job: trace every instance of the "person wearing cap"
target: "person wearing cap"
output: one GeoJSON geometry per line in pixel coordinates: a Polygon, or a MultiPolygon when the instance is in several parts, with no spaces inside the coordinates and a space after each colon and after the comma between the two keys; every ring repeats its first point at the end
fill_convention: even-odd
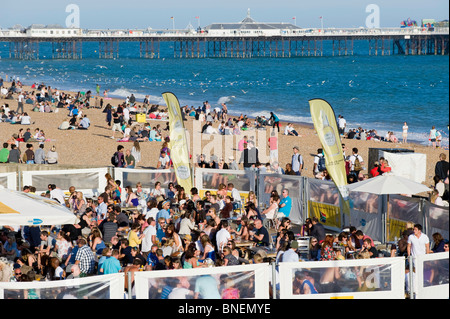
{"type": "Polygon", "coordinates": [[[235,160],[233,156],[229,156],[229,163],[228,168],[232,170],[239,170],[239,167],[235,160]]]}
{"type": "Polygon", "coordinates": [[[302,170],[304,165],[303,159],[301,154],[299,154],[299,148],[298,146],[294,146],[293,149],[294,154],[292,156],[291,163],[292,169],[296,176],[297,175],[301,175],[302,170]]]}
{"type": "Polygon", "coordinates": [[[282,256],[282,258],[281,262],[298,262],[299,260],[299,256],[297,253],[298,245],[298,241],[294,239],[290,242],[289,249],[286,250],[282,256]]]}
{"type": "Polygon", "coordinates": [[[171,218],[170,209],[170,200],[164,200],[161,206],[163,208],[157,213],[156,220],[159,220],[161,217],[165,218],[167,224],[171,218]]]}

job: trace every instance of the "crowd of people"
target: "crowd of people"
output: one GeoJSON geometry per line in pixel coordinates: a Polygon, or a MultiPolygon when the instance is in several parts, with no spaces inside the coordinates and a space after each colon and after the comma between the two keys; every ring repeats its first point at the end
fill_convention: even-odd
{"type": "MultiPolygon", "coordinates": [[[[219,185],[218,191],[206,191],[202,198],[195,187],[187,194],[183,187],[170,182],[167,189],[163,189],[159,181],[155,183],[155,188],[147,193],[139,182],[134,188],[127,184],[123,189],[120,180],[115,180],[106,173],[107,185],[103,193],[96,197],[87,197],[73,186],[67,195],[54,184],[48,184],[48,190],[40,195],[57,201],[72,211],[77,217],[77,223],[69,225],[29,226],[4,226],[1,231],[1,246],[0,255],[9,262],[8,267],[3,265],[1,270],[3,281],[60,280],[129,271],[150,271],[207,267],[220,267],[273,261],[284,262],[304,260],[317,261],[398,256],[408,256],[422,251],[426,253],[448,251],[448,242],[439,233],[433,234],[434,243],[431,247],[425,239],[415,242],[416,228],[421,230],[420,224],[405,230],[404,235],[396,244],[384,251],[378,250],[372,239],[354,227],[347,227],[338,234],[328,234],[317,217],[308,218],[295,235],[290,218],[292,203],[288,189],[283,189],[282,195],[272,190],[269,207],[262,208],[255,194],[242,198],[232,183],[219,185]],[[299,250],[298,238],[309,238],[308,250],[299,250]],[[423,249],[416,246],[425,243],[423,249]],[[241,248],[240,243],[249,244],[241,248]]],[[[22,191],[35,194],[36,189],[31,186],[25,186],[22,191]]]]}

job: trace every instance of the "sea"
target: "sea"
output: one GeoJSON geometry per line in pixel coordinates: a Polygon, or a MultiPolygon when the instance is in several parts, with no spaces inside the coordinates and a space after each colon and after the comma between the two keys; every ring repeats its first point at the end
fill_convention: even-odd
{"type": "Polygon", "coordinates": [[[26,85],[43,83],[62,90],[82,91],[95,90],[97,84],[112,97],[125,98],[133,93],[139,102],[148,94],[152,104],[164,104],[161,93],[172,92],[178,97],[181,105],[200,106],[207,100],[213,107],[226,102],[230,115],[269,116],[272,110],[281,120],[312,125],[308,100],[320,97],[329,102],[337,115],[343,115],[349,128],[376,129],[380,136],[392,130],[400,140],[403,123],[407,122],[409,129],[408,139],[425,145],[429,145],[428,134],[433,125],[443,134],[443,147],[449,148],[449,56],[429,55],[369,55],[368,42],[355,42],[353,55],[332,55],[326,44],[322,56],[231,58],[174,58],[172,43],[161,43],[159,59],[144,59],[139,57],[139,43],[120,43],[120,56],[115,59],[100,59],[98,53],[98,43],[83,43],[83,58],[78,60],[51,59],[51,44],[40,44],[40,60],[18,60],[9,58],[9,43],[0,43],[0,77],[16,78],[26,85]]]}

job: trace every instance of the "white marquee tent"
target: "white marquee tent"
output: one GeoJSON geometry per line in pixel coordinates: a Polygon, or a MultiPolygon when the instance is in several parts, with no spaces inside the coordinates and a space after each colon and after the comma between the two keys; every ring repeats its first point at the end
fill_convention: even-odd
{"type": "Polygon", "coordinates": [[[20,225],[57,225],[72,224],[76,223],[76,216],[69,210],[56,201],[44,197],[2,188],[0,188],[0,226],[5,225],[15,226],[20,225]]]}

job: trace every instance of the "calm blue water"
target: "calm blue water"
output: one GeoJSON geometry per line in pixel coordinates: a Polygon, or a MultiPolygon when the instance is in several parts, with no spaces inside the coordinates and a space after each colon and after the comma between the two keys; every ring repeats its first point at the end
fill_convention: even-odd
{"type": "Polygon", "coordinates": [[[0,76],[15,76],[28,85],[34,82],[44,82],[54,87],[69,90],[94,90],[97,83],[101,85],[102,90],[109,89],[109,96],[124,97],[134,93],[138,100],[149,94],[153,103],[164,103],[160,94],[168,90],[177,95],[182,105],[199,105],[207,99],[212,105],[226,102],[232,114],[246,114],[250,116],[267,115],[273,110],[282,120],[311,123],[308,100],[314,98],[323,98],[333,106],[335,113],[344,115],[350,127],[376,128],[382,135],[389,129],[401,136],[401,128],[404,121],[408,122],[410,132],[409,139],[427,143],[429,131],[434,124],[442,133],[448,146],[449,101],[449,56],[368,56],[367,42],[355,47],[355,56],[321,57],[226,59],[213,58],[191,59],[174,59],[171,45],[161,46],[161,59],[139,59],[139,43],[120,43],[120,58],[116,60],[98,59],[98,43],[84,43],[82,60],[51,60],[51,45],[40,44],[41,61],[22,61],[9,59],[9,45],[0,42],[0,76]]]}

